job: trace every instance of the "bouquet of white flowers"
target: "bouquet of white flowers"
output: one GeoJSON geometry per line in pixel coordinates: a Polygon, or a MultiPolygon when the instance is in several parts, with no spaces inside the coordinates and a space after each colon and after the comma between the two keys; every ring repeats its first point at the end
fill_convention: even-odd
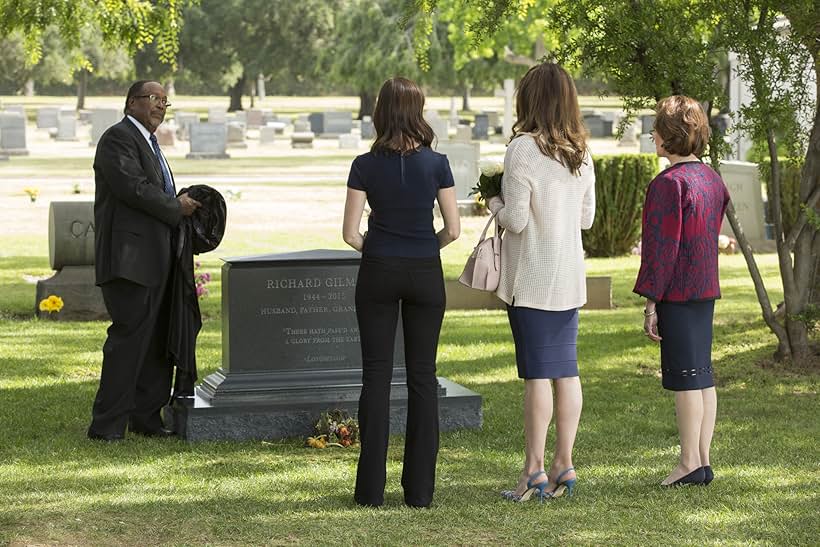
{"type": "Polygon", "coordinates": [[[484,160],[479,163],[480,173],[478,182],[472,189],[470,195],[478,194],[480,200],[486,202],[492,197],[500,195],[501,191],[501,183],[503,175],[504,166],[503,161],[489,160],[484,160]]]}

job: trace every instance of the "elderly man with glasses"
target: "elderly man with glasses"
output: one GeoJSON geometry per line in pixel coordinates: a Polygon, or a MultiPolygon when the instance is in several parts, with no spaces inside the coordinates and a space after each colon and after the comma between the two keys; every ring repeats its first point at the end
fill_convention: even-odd
{"type": "Polygon", "coordinates": [[[164,119],[169,102],[162,85],[153,81],[137,81],[129,88],[125,104],[125,118],[108,129],[99,140],[94,161],[95,181],[95,254],[96,282],[101,288],[105,304],[112,321],[103,349],[103,358],[100,382],[92,411],[92,422],[88,431],[88,438],[106,441],[123,440],[126,431],[148,436],[170,436],[174,432],[163,427],[160,412],[169,400],[172,377],[172,369],[167,350],[169,311],[169,281],[172,271],[172,233],[183,217],[192,215],[201,204],[184,193],[177,196],[170,168],[160,149],[154,133],[164,119]]]}

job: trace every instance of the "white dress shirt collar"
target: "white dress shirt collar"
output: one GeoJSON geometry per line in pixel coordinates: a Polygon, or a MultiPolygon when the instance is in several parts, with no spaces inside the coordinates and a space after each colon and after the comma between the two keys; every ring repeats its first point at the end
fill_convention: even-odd
{"type": "Polygon", "coordinates": [[[148,143],[151,147],[151,138],[150,140],[151,133],[137,120],[131,115],[127,115],[127,118],[137,127],[148,143]]]}

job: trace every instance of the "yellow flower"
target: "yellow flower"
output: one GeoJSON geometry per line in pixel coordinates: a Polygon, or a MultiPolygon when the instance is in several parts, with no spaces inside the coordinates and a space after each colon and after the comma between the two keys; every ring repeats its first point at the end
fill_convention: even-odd
{"type": "Polygon", "coordinates": [[[33,202],[36,201],[37,197],[38,197],[40,192],[38,188],[34,187],[27,187],[22,190],[31,198],[29,199],[33,202]]]}
{"type": "Polygon", "coordinates": [[[63,300],[59,296],[53,295],[49,295],[48,297],[41,300],[39,304],[39,311],[47,311],[48,313],[59,312],[64,306],[63,300]]]}

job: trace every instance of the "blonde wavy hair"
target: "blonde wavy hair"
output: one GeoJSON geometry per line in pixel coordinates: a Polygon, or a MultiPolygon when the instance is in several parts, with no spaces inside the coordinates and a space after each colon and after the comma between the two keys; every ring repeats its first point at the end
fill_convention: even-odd
{"type": "Polygon", "coordinates": [[[587,153],[587,140],[588,134],[581,117],[575,85],[570,75],[558,64],[551,62],[545,62],[530,68],[518,85],[516,105],[517,120],[513,127],[513,134],[511,140],[523,134],[529,134],[533,136],[541,152],[569,169],[574,175],[578,175],[587,153]]]}

